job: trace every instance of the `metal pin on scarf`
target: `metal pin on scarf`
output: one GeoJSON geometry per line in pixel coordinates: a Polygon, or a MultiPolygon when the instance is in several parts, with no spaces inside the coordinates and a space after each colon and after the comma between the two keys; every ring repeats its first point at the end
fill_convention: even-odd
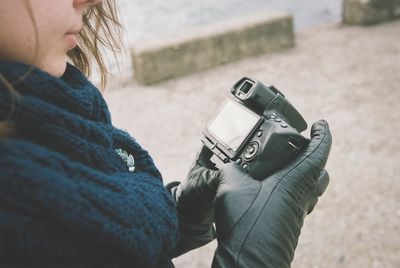
{"type": "Polygon", "coordinates": [[[120,149],[115,149],[115,150],[121,157],[126,163],[128,167],[129,172],[134,172],[135,170],[135,161],[133,156],[131,155],[133,154],[128,154],[127,151],[124,150],[119,148],[120,149]]]}

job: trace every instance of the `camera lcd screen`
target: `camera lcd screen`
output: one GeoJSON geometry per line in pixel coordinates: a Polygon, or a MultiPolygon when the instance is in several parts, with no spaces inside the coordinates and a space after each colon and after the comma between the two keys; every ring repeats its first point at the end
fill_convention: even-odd
{"type": "Polygon", "coordinates": [[[220,142],[232,149],[236,152],[244,141],[260,120],[260,116],[231,99],[228,99],[222,106],[217,114],[208,126],[208,129],[214,136],[220,142]]]}

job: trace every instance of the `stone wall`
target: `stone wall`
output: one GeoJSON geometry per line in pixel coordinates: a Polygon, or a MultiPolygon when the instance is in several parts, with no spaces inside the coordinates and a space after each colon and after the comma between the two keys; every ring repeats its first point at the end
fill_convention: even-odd
{"type": "Polygon", "coordinates": [[[150,42],[143,42],[138,46],[134,46],[131,50],[132,58],[135,74],[135,79],[142,84],[151,84],[215,66],[221,64],[238,60],[245,57],[254,56],[263,53],[273,52],[285,48],[294,46],[293,20],[292,15],[286,12],[263,12],[228,20],[194,29],[182,36],[173,36],[169,38],[163,38],[150,42]]]}
{"type": "Polygon", "coordinates": [[[395,19],[400,17],[400,0],[343,0],[343,23],[348,24],[368,25],[395,19]]]}

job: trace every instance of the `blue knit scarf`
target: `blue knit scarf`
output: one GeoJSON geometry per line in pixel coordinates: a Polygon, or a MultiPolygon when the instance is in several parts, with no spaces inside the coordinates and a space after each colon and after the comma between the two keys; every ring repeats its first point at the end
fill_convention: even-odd
{"type": "Polygon", "coordinates": [[[15,134],[10,138],[0,141],[0,262],[14,264],[49,265],[69,264],[112,265],[135,267],[145,267],[162,266],[175,246],[177,238],[177,220],[174,204],[163,186],[161,176],[147,152],[141,148],[129,134],[112,126],[107,106],[99,90],[88,81],[78,69],[68,64],[65,74],[59,79],[37,69],[23,64],[0,61],[0,72],[20,94],[13,111],[10,92],[0,82],[0,121],[7,119],[15,125],[15,134]],[[122,149],[135,158],[135,172],[130,172],[125,162],[115,149],[122,149]]]}

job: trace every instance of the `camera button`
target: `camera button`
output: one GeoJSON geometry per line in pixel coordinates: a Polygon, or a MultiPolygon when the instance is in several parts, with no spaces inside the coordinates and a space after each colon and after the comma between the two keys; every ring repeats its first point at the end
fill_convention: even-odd
{"type": "Polygon", "coordinates": [[[259,144],[256,142],[254,141],[250,143],[245,150],[244,157],[246,160],[250,160],[255,157],[259,148],[259,144]]]}
{"type": "Polygon", "coordinates": [[[282,122],[282,120],[278,118],[277,119],[276,117],[275,122],[282,122]]]}
{"type": "Polygon", "coordinates": [[[242,159],[240,158],[239,158],[235,161],[236,163],[236,164],[240,165],[242,163],[242,159]]]}
{"type": "Polygon", "coordinates": [[[247,171],[249,166],[247,165],[249,164],[243,164],[242,168],[246,171],[247,171]]]}
{"type": "Polygon", "coordinates": [[[280,127],[286,128],[289,126],[285,123],[284,123],[280,125],[282,126],[280,127]]]}
{"type": "Polygon", "coordinates": [[[259,130],[256,135],[257,137],[261,137],[263,134],[263,130],[259,130]]]}
{"type": "Polygon", "coordinates": [[[224,163],[228,163],[229,161],[229,160],[224,154],[220,153],[218,156],[224,163]]]}

